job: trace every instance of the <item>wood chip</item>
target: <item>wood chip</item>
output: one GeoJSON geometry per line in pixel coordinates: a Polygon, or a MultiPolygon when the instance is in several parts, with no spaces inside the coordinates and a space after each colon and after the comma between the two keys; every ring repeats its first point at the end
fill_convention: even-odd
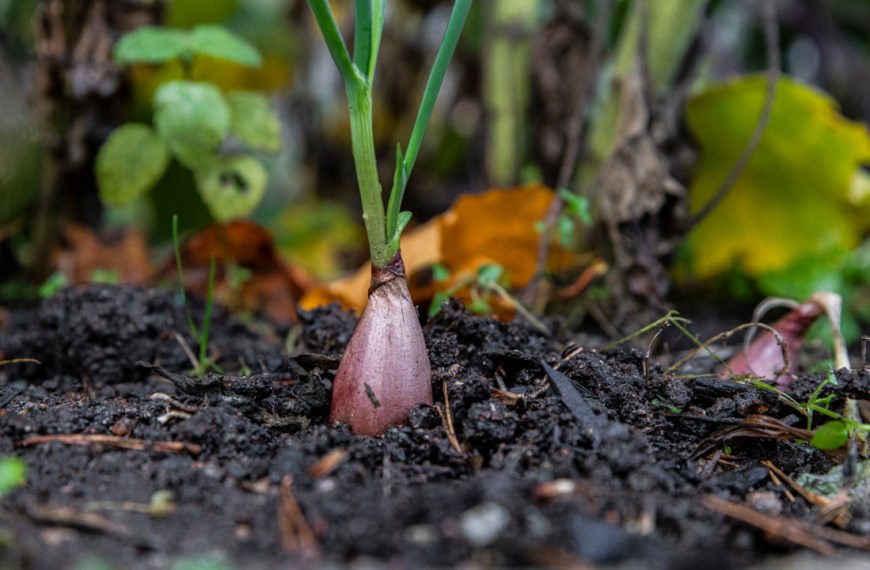
{"type": "Polygon", "coordinates": [[[343,449],[337,448],[330,451],[307,470],[307,474],[315,478],[320,478],[328,475],[336,469],[341,464],[348,459],[349,453],[343,449]]]}

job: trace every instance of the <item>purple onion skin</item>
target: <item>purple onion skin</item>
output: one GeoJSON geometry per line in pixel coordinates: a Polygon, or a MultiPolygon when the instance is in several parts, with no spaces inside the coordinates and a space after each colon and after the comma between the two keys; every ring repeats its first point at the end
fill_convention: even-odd
{"type": "Polygon", "coordinates": [[[772,333],[765,331],[756,338],[745,352],[738,353],[728,363],[728,369],[732,375],[750,375],[775,380],[779,388],[787,390],[793,376],[797,371],[797,357],[806,334],[811,326],[823,312],[822,307],[812,300],[799,305],[777,321],[771,326],[781,335],[789,355],[789,370],[782,370],[784,363],[781,349],[772,333]]]}
{"type": "Polygon", "coordinates": [[[389,427],[407,424],[409,411],[418,404],[432,405],[431,367],[417,312],[410,296],[401,255],[397,253],[387,268],[372,267],[372,280],[367,305],[346,349],[336,374],[333,390],[329,421],[347,423],[355,434],[376,436],[383,434],[389,427]]]}

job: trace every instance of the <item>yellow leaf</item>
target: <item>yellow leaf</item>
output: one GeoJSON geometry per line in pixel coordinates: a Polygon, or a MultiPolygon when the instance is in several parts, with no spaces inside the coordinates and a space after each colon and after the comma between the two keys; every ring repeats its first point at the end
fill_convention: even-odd
{"type": "MultiPolygon", "coordinates": [[[[270,91],[284,87],[292,80],[292,69],[285,60],[278,57],[265,55],[261,66],[257,68],[246,67],[235,63],[203,56],[197,57],[192,68],[192,80],[214,83],[224,92],[235,90],[270,91]]],[[[178,80],[185,78],[184,70],[180,62],[173,60],[161,65],[137,64],[130,66],[133,93],[132,104],[137,118],[144,119],[150,116],[154,92],[162,85],[169,81],[178,80]]]]}
{"type": "MultiPolygon", "coordinates": [[[[860,165],[870,162],[870,135],[862,124],[847,120],[839,114],[834,101],[823,93],[789,79],[782,79],[778,85],[769,124],[746,169],[721,203],[692,233],[689,240],[689,270],[699,277],[708,278],[720,273],[737,263],[751,275],[784,267],[808,253],[857,246],[863,232],[870,228],[870,216],[855,216],[855,205],[848,194],[860,165]]],[[[691,209],[696,212],[711,198],[729,174],[755,126],[764,101],[765,81],[764,76],[751,76],[709,89],[690,101],[687,107],[688,125],[699,141],[702,151],[690,192],[691,209]]]]}
{"type": "Polygon", "coordinates": [[[279,89],[284,87],[290,82],[292,69],[286,60],[275,56],[264,55],[262,66],[256,67],[249,67],[226,61],[205,56],[200,56],[195,59],[192,71],[193,80],[210,82],[217,85],[225,92],[236,90],[267,91],[279,89]]]}

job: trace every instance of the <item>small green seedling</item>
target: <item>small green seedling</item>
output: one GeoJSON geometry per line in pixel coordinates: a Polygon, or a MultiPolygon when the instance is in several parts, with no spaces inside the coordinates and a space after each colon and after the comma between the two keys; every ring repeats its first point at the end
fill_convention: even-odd
{"type": "MultiPolygon", "coordinates": [[[[451,286],[442,291],[438,292],[434,295],[428,311],[430,317],[440,311],[441,305],[462,290],[469,287],[470,300],[467,305],[469,310],[478,314],[487,315],[492,312],[490,297],[494,292],[493,285],[499,285],[504,278],[503,266],[495,264],[482,265],[473,275],[459,276],[451,286]]],[[[432,269],[434,281],[443,283],[449,280],[451,276],[448,268],[441,264],[436,264],[432,269]]]]}
{"type": "Polygon", "coordinates": [[[834,397],[833,392],[824,397],[820,396],[822,391],[826,385],[837,385],[837,380],[832,371],[826,377],[816,388],[806,403],[802,403],[792,396],[774,385],[759,379],[750,378],[749,383],[754,387],[758,389],[774,392],[778,398],[807,418],[807,429],[812,430],[814,412],[822,413],[838,419],[840,415],[830,410],[830,404],[834,397]]]}
{"type": "MultiPolygon", "coordinates": [[[[605,352],[613,349],[625,343],[662,327],[673,326],[686,336],[700,349],[704,349],[707,347],[701,341],[686,328],[691,322],[689,319],[679,316],[679,312],[674,310],[669,310],[664,316],[654,321],[638,330],[611,343],[601,348],[600,351],[605,352]]],[[[706,349],[712,354],[712,350],[706,349]]]]}
{"type": "Polygon", "coordinates": [[[669,403],[664,398],[655,397],[651,402],[652,405],[666,409],[669,412],[673,414],[678,414],[682,413],[682,408],[669,403]]]}
{"type": "Polygon", "coordinates": [[[98,152],[96,170],[102,201],[108,205],[124,205],[142,196],[161,179],[173,157],[193,172],[199,193],[214,218],[221,221],[249,215],[259,203],[265,191],[267,176],[264,166],[250,151],[277,151],[281,146],[280,123],[263,94],[246,91],[223,92],[213,83],[191,80],[192,66],[197,57],[206,56],[250,67],[261,66],[261,56],[253,46],[219,25],[201,25],[188,30],[153,27],[141,27],[123,37],[114,48],[114,59],[120,65],[141,64],[160,65],[175,61],[181,62],[185,79],[166,82],[155,91],[153,99],[153,126],[141,123],[127,123],[115,130],[98,152]],[[228,153],[221,148],[231,138],[242,143],[249,151],[228,153]]]}
{"type": "MultiPolygon", "coordinates": [[[[588,198],[576,194],[565,188],[560,188],[557,193],[564,203],[564,207],[555,224],[557,242],[564,247],[573,246],[578,234],[578,223],[585,228],[592,227],[593,222],[588,198]]],[[[546,231],[548,222],[542,220],[536,227],[540,231],[546,231]]]]}
{"type": "Polygon", "coordinates": [[[851,437],[857,437],[865,439],[870,435],[870,426],[850,417],[851,414],[841,414],[829,409],[834,396],[833,392],[823,397],[821,393],[825,386],[830,385],[834,386],[838,384],[834,372],[830,371],[823,381],[818,385],[806,402],[801,402],[775,386],[760,380],[750,380],[751,385],[757,388],[774,392],[778,398],[807,418],[807,429],[811,430],[813,426],[813,418],[816,413],[832,419],[814,430],[810,444],[820,450],[834,450],[843,447],[851,437]]]}
{"type": "MultiPolygon", "coordinates": [[[[49,299],[53,297],[70,284],[66,276],[61,272],[58,271],[51,274],[38,288],[38,296],[42,299],[49,299]]],[[[108,269],[98,268],[91,271],[89,278],[89,282],[93,284],[116,285],[120,282],[121,275],[117,269],[108,269]]]]}
{"type": "Polygon", "coordinates": [[[211,258],[207,290],[206,304],[201,331],[196,325],[191,314],[184,287],[184,279],[183,266],[181,261],[180,244],[178,233],[178,216],[174,214],[172,224],[173,246],[179,280],[179,296],[183,305],[191,334],[198,343],[198,355],[194,356],[184,342],[183,346],[188,352],[194,367],[193,373],[197,376],[204,375],[210,368],[221,374],[225,373],[208,354],[208,345],[211,319],[213,310],[213,297],[215,274],[215,260],[213,254],[211,258]]]}
{"type": "Polygon", "coordinates": [[[60,272],[54,272],[38,287],[38,294],[41,299],[49,299],[53,297],[65,287],[69,284],[65,275],[60,272]]]}
{"type": "MultiPolygon", "coordinates": [[[[458,277],[453,285],[445,290],[435,294],[429,308],[429,317],[437,313],[443,303],[463,289],[469,288],[470,301],[467,305],[469,310],[475,313],[486,315],[492,313],[491,298],[495,296],[499,297],[526,319],[530,324],[545,335],[549,335],[550,331],[541,321],[518,300],[507,291],[507,277],[502,266],[497,264],[486,264],[479,267],[473,275],[466,275],[458,277]]],[[[439,264],[433,267],[433,277],[436,281],[443,282],[450,278],[449,269],[439,264]]]]}
{"type": "Polygon", "coordinates": [[[592,217],[590,211],[590,204],[588,198],[576,194],[566,189],[562,188],[558,193],[564,202],[564,209],[558,221],[558,232],[560,243],[566,247],[570,246],[576,235],[578,221],[584,228],[591,228],[593,224],[592,217]]]}

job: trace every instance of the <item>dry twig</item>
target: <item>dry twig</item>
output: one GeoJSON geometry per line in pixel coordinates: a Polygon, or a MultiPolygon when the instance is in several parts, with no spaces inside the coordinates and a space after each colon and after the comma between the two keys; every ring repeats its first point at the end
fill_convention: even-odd
{"type": "Polygon", "coordinates": [[[790,363],[788,352],[788,347],[784,341],[781,334],[772,327],[766,324],[757,322],[743,324],[722,333],[715,335],[691,351],[684,357],[674,363],[665,371],[665,375],[672,374],[701,352],[716,342],[725,341],[738,332],[748,328],[761,328],[773,335],[780,349],[784,363],[782,368],[777,371],[776,376],[789,369],[790,363]]]}
{"type": "Polygon", "coordinates": [[[828,520],[843,529],[848,523],[851,517],[848,508],[848,502],[840,501],[832,501],[820,495],[815,494],[798,483],[786,474],[770,461],[766,460],[760,463],[766,467],[780,479],[784,481],[790,486],[808,502],[813,505],[820,507],[828,520]]]}
{"type": "Polygon", "coordinates": [[[35,359],[31,358],[13,358],[15,359],[0,360],[0,366],[5,365],[28,363],[42,364],[41,362],[35,359]]]}
{"type": "Polygon", "coordinates": [[[776,0],[765,0],[762,9],[762,15],[767,55],[766,88],[764,102],[755,127],[731,171],[713,196],[691,219],[686,234],[701,221],[723,200],[742,174],[755,151],[770,120],[778,82],[780,77],[781,57],[779,45],[779,29],[776,8],[776,0]]]}
{"type": "Polygon", "coordinates": [[[452,415],[450,408],[448,392],[446,382],[442,383],[444,399],[443,410],[441,406],[436,406],[436,409],[442,419],[442,423],[446,433],[448,440],[453,448],[459,455],[464,456],[465,454],[457,438],[453,422],[452,415]]]}
{"type": "MultiPolygon", "coordinates": [[[[811,431],[787,425],[769,416],[754,414],[746,417],[740,424],[728,428],[701,441],[692,456],[694,458],[702,457],[711,451],[721,443],[736,438],[748,438],[765,439],[777,441],[798,440],[810,440],[813,435],[811,431]]],[[[701,416],[693,419],[702,420],[701,416]]]]}
{"type": "Polygon", "coordinates": [[[823,539],[814,535],[802,521],[794,519],[764,514],[750,507],[736,503],[711,495],[707,495],[702,498],[702,502],[707,508],[746,523],[762,530],[769,535],[809,548],[825,555],[831,556],[837,554],[836,548],[823,539]]]}
{"type": "Polygon", "coordinates": [[[140,451],[151,451],[165,453],[186,453],[195,456],[201,453],[201,446],[195,443],[167,441],[155,441],[151,442],[139,439],[127,438],[102,434],[55,434],[27,438],[16,443],[20,447],[56,442],[68,445],[78,445],[82,446],[95,445],[104,445],[124,449],[140,451]]]}
{"type": "MultiPolygon", "coordinates": [[[[579,158],[583,149],[582,142],[588,101],[593,91],[606,36],[613,5],[612,0],[607,0],[599,5],[592,31],[590,43],[586,59],[583,63],[583,84],[579,90],[580,95],[574,103],[574,108],[568,120],[566,136],[566,144],[555,188],[567,188],[576,170],[579,158]]],[[[564,208],[564,200],[556,193],[552,200],[545,218],[545,229],[540,234],[538,246],[536,271],[526,290],[530,292],[530,296],[534,298],[538,282],[544,270],[550,249],[552,232],[564,208]]],[[[529,302],[527,297],[524,301],[529,302]]]]}
{"type": "Polygon", "coordinates": [[[130,530],[124,525],[98,513],[79,511],[71,507],[56,505],[31,505],[26,510],[29,517],[41,523],[60,525],[113,535],[126,537],[131,535],[130,530]]]}
{"type": "Polygon", "coordinates": [[[282,542],[286,551],[293,555],[299,555],[305,558],[319,558],[319,548],[313,532],[306,520],[294,495],[292,489],[293,478],[287,474],[282,480],[280,490],[280,502],[278,508],[278,523],[282,536],[282,542]]]}
{"type": "Polygon", "coordinates": [[[811,523],[798,519],[785,517],[778,515],[767,515],[749,507],[710,495],[706,495],[702,499],[703,504],[710,509],[754,526],[775,537],[795,543],[826,555],[834,555],[838,552],[832,543],[863,550],[870,551],[870,536],[861,536],[811,523]]]}

